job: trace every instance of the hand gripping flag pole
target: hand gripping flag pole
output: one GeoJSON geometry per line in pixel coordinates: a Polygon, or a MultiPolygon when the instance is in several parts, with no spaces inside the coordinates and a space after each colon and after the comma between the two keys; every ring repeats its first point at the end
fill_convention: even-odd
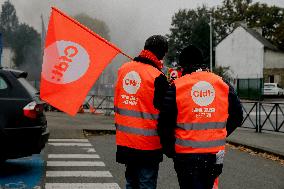
{"type": "Polygon", "coordinates": [[[70,115],[75,115],[84,101],[89,91],[102,72],[115,56],[120,53],[132,60],[132,58],[124,53],[118,48],[97,34],[81,24],[77,21],[71,18],[56,8],[52,7],[46,38],[41,76],[40,97],[49,104],[65,112],[70,115]]]}

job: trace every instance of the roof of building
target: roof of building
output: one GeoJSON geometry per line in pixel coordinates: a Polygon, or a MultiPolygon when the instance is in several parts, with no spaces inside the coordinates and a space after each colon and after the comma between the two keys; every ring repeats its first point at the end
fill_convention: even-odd
{"type": "Polygon", "coordinates": [[[263,44],[265,48],[276,51],[278,51],[277,47],[275,46],[265,38],[257,31],[255,29],[249,28],[243,25],[239,25],[243,28],[256,39],[263,44]]]}

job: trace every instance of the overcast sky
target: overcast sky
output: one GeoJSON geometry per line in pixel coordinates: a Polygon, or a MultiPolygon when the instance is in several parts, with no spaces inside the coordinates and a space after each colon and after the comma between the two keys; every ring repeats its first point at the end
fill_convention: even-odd
{"type": "MultiPolygon", "coordinates": [[[[164,34],[169,33],[171,18],[175,12],[182,8],[195,8],[204,4],[209,7],[221,5],[222,0],[10,0],[15,7],[20,21],[27,23],[35,28],[40,32],[41,28],[41,23],[40,16],[42,13],[47,26],[51,6],[55,6],[69,15],[75,15],[84,12],[91,16],[104,21],[108,26],[110,30],[111,42],[115,44],[125,52],[132,56],[134,56],[143,46],[145,39],[151,35],[156,34],[164,34]]],[[[272,5],[284,7],[284,0],[259,0],[259,2],[263,2],[272,5]]],[[[2,5],[5,0],[0,0],[2,5]]]]}

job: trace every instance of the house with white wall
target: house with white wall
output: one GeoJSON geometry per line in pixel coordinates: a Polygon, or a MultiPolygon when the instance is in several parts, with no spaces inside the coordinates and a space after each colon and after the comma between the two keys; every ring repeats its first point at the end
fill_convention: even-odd
{"type": "Polygon", "coordinates": [[[12,59],[13,59],[14,54],[13,50],[9,47],[3,47],[1,57],[1,64],[0,66],[9,68],[13,68],[15,67],[14,63],[12,59]]]}
{"type": "Polygon", "coordinates": [[[284,52],[280,51],[273,45],[261,35],[261,31],[258,29],[252,29],[247,27],[247,26],[243,24],[238,27],[229,35],[225,38],[217,45],[215,51],[216,53],[215,66],[229,67],[229,71],[231,76],[235,79],[263,79],[264,82],[274,82],[284,86],[284,52]]]}

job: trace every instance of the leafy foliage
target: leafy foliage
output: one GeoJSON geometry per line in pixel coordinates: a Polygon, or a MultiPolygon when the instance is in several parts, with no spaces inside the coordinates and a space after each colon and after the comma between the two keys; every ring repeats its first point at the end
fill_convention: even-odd
{"type": "Polygon", "coordinates": [[[279,25],[279,26],[275,31],[274,35],[276,40],[275,41],[276,45],[282,50],[284,51],[284,18],[283,20],[279,25]]]}
{"type": "Polygon", "coordinates": [[[13,34],[17,29],[19,25],[18,17],[17,17],[15,8],[14,7],[10,2],[11,1],[5,1],[3,5],[2,6],[2,10],[0,16],[0,30],[3,36],[3,40],[4,46],[11,46],[11,45],[13,38],[13,34]]]}
{"type": "Polygon", "coordinates": [[[77,15],[74,18],[79,21],[79,22],[87,27],[91,30],[93,31],[107,40],[110,40],[109,31],[109,29],[107,25],[103,21],[93,18],[86,14],[82,13],[77,15]]]}
{"type": "Polygon", "coordinates": [[[223,5],[212,10],[212,16],[214,19],[214,29],[216,36],[217,43],[227,36],[229,34],[237,27],[236,23],[240,21],[244,21],[246,17],[246,13],[249,6],[250,2],[249,0],[224,0],[222,4],[223,5]]]}
{"type": "Polygon", "coordinates": [[[246,22],[249,28],[260,28],[264,37],[270,41],[280,49],[284,50],[284,9],[274,6],[269,6],[265,4],[256,3],[252,4],[251,0],[223,0],[222,5],[211,9],[204,6],[193,9],[182,9],[173,15],[170,32],[167,36],[169,41],[169,51],[167,56],[168,62],[176,62],[179,54],[182,49],[189,44],[195,45],[202,50],[206,62],[208,65],[210,52],[210,41],[209,14],[211,14],[213,18],[212,25],[213,23],[213,47],[233,31],[237,27],[239,22],[246,22]]]}
{"type": "Polygon", "coordinates": [[[23,69],[29,71],[30,78],[35,79],[39,79],[41,67],[41,62],[42,58],[40,41],[41,41],[39,33],[32,27],[24,23],[19,23],[15,8],[14,7],[9,0],[4,2],[0,16],[0,29],[3,36],[3,42],[5,47],[11,47],[14,52],[13,62],[17,68],[23,69]]]}
{"type": "Polygon", "coordinates": [[[278,35],[284,34],[284,29],[283,31],[284,23],[284,9],[279,7],[273,6],[270,7],[265,4],[261,4],[257,3],[252,5],[248,8],[248,9],[246,13],[246,20],[248,24],[248,26],[253,28],[257,27],[262,29],[262,35],[267,39],[270,41],[280,49],[284,50],[284,40],[278,35]]]}
{"type": "Polygon", "coordinates": [[[217,8],[213,10],[214,24],[214,31],[215,29],[217,43],[224,38],[229,34],[238,26],[237,23],[241,21],[246,22],[250,28],[260,28],[262,31],[262,36],[270,41],[280,49],[284,49],[283,43],[283,39],[278,38],[279,33],[284,32],[281,28],[283,24],[284,16],[284,9],[279,7],[273,6],[269,6],[266,4],[255,3],[253,4],[248,0],[224,0],[222,6],[217,8]]]}
{"type": "Polygon", "coordinates": [[[218,67],[214,67],[213,72],[223,78],[227,81],[230,81],[232,77],[231,76],[229,73],[229,69],[230,71],[229,67],[224,67],[220,66],[218,67]]]}
{"type": "Polygon", "coordinates": [[[41,41],[40,36],[36,30],[26,24],[20,24],[18,28],[14,33],[14,42],[12,47],[14,51],[15,55],[13,60],[15,64],[17,67],[21,67],[24,65],[29,65],[31,70],[32,69],[37,69],[37,72],[40,73],[41,55],[41,41]]]}
{"type": "Polygon", "coordinates": [[[209,54],[210,48],[209,50],[210,42],[210,28],[208,24],[209,22],[209,14],[206,7],[204,6],[195,10],[191,10],[193,9],[187,10],[183,9],[178,11],[172,18],[172,21],[170,31],[171,32],[167,37],[169,41],[169,51],[167,55],[167,59],[171,62],[177,62],[177,57],[176,55],[180,53],[182,49],[191,44],[195,45],[202,50],[206,61],[209,63],[209,54]]]}

